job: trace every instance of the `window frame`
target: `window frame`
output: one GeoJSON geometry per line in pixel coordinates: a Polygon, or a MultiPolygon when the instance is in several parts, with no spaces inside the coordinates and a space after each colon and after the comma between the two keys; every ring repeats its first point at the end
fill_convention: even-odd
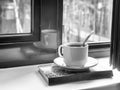
{"type": "Polygon", "coordinates": [[[120,54],[119,56],[120,50],[120,46],[119,48],[120,42],[120,34],[119,36],[120,32],[120,25],[119,27],[120,21],[120,10],[119,12],[120,8],[120,1],[119,0],[115,0],[114,2],[114,6],[113,10],[114,8],[113,12],[114,10],[113,15],[112,30],[112,32],[111,37],[112,35],[111,39],[111,43],[110,58],[110,63],[113,67],[114,68],[118,68],[116,69],[120,70],[120,60],[119,62],[120,58],[120,54]]]}
{"type": "MultiPolygon", "coordinates": [[[[57,53],[57,49],[54,50],[55,52],[52,51],[52,54],[51,52],[47,54],[47,53],[43,55],[39,54],[42,53],[41,51],[45,52],[44,51],[44,50],[39,51],[41,52],[37,52],[41,49],[40,48],[35,46],[34,43],[41,42],[39,41],[35,42],[37,41],[30,42],[32,41],[28,42],[27,43],[25,42],[16,43],[15,41],[15,44],[7,43],[5,46],[4,44],[2,45],[0,46],[0,54],[2,50],[5,54],[6,55],[2,54],[4,58],[3,59],[1,58],[2,61],[0,63],[0,68],[4,68],[15,67],[21,66],[36,65],[46,63],[52,63],[54,58],[56,58],[58,56],[57,53]],[[31,48],[34,52],[35,50],[35,54],[32,54],[32,55],[26,52],[29,50],[31,50],[31,48]],[[15,57],[17,56],[16,55],[12,57],[11,54],[13,55],[12,53],[8,54],[10,53],[8,52],[12,52],[18,55],[19,53],[19,57],[15,57]],[[17,60],[15,59],[17,58],[17,60]],[[2,46],[2,49],[1,47],[2,46]]],[[[56,19],[55,17],[56,23],[56,27],[54,28],[56,28],[58,32],[57,33],[57,45],[58,47],[61,43],[61,30],[62,32],[61,24],[62,26],[61,22],[62,18],[60,17],[63,16],[59,14],[61,14],[60,11],[62,10],[60,5],[59,2],[60,4],[62,0],[57,0],[55,4],[56,10],[58,11],[55,11],[56,19]]],[[[35,14],[40,16],[38,17],[40,18],[42,17],[41,12],[43,10],[45,9],[41,7],[43,2],[42,0],[35,0],[34,4],[38,6],[36,7],[38,7],[36,11],[39,10],[40,10],[40,12],[41,13],[37,14],[38,12],[35,14]],[[41,1],[39,2],[41,6],[39,6],[39,4],[37,2],[38,1],[41,1]]],[[[39,20],[36,16],[35,20],[37,20],[37,25],[38,23],[39,25],[39,29],[40,28],[39,32],[41,32],[42,26],[43,23],[40,21],[41,23],[39,24],[39,20]]],[[[46,2],[45,0],[44,4],[46,2]]],[[[37,29],[38,31],[38,28],[37,29]]]]}
{"type": "MultiPolygon", "coordinates": [[[[111,44],[110,42],[105,42],[103,43],[93,43],[95,44],[91,43],[89,45],[89,55],[95,57],[102,57],[109,56],[111,44]]],[[[35,59],[31,61],[14,61],[4,62],[0,62],[0,68],[7,67],[13,67],[20,66],[33,65],[45,63],[52,63],[53,61],[53,59],[48,57],[47,59],[39,58],[39,61],[34,61],[35,59]]],[[[57,26],[56,28],[58,32],[57,33],[58,36],[57,37],[58,40],[57,43],[58,46],[62,44],[62,31],[63,25],[62,27],[63,12],[62,14],[63,8],[63,0],[57,0],[57,14],[56,12],[57,18],[57,26]]],[[[117,6],[118,7],[117,5],[116,7],[116,3],[120,0],[114,0],[113,6],[114,6],[112,22],[112,31],[113,33],[114,29],[118,29],[117,28],[115,23],[117,19],[115,16],[119,17],[118,16],[116,13],[118,10],[117,6]]],[[[37,0],[35,0],[37,4],[38,6],[37,0]]],[[[56,53],[53,54],[57,54],[57,51],[56,49],[56,53]]],[[[40,4],[41,2],[43,0],[40,0],[40,4]]],[[[37,24],[40,22],[38,20],[37,24]]],[[[40,9],[39,5],[38,8],[40,9]]],[[[56,56],[57,57],[59,55],[56,55],[56,56]]],[[[39,20],[37,18],[35,19],[39,20]]],[[[23,46],[25,45],[23,44],[22,44],[23,46]]],[[[18,46],[20,47],[19,44],[18,46]]],[[[11,46],[13,46],[12,44],[11,46]]],[[[33,43],[32,44],[33,46],[33,43]]],[[[47,54],[46,55],[47,57],[47,54]]]]}
{"type": "Polygon", "coordinates": [[[6,46],[10,47],[13,46],[13,47],[17,45],[17,46],[20,45],[22,44],[20,43],[29,43],[35,41],[39,41],[40,39],[40,21],[41,13],[40,15],[41,11],[39,4],[40,5],[41,5],[41,1],[39,0],[31,0],[31,7],[32,5],[31,9],[32,13],[31,11],[31,16],[32,20],[30,21],[32,21],[31,26],[31,33],[27,33],[19,34],[15,33],[17,34],[6,34],[0,35],[0,44],[1,48],[5,47],[6,46]]]}

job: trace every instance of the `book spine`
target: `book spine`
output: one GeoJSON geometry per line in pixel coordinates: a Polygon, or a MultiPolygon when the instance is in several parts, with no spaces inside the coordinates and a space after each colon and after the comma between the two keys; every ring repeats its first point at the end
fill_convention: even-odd
{"type": "Polygon", "coordinates": [[[98,72],[84,73],[80,74],[80,73],[67,76],[60,77],[48,78],[48,85],[53,85],[66,83],[70,82],[79,81],[88,80],[92,80],[104,78],[109,78],[113,76],[113,75],[112,71],[102,71],[98,72]]]}
{"type": "Polygon", "coordinates": [[[48,84],[49,84],[49,80],[45,74],[44,74],[42,70],[39,69],[38,71],[46,82],[48,84]]]}

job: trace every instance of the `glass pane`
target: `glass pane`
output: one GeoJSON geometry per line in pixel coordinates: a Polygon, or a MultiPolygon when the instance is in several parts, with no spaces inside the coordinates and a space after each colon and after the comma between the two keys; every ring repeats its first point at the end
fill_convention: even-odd
{"type": "Polygon", "coordinates": [[[63,35],[63,40],[62,38],[63,43],[67,42],[71,42],[75,41],[80,42],[84,40],[88,35],[91,31],[92,31],[96,32],[89,38],[88,42],[94,43],[99,42],[110,42],[111,32],[112,13],[113,1],[113,0],[63,0],[63,35]]]}
{"type": "Polygon", "coordinates": [[[30,33],[31,31],[31,0],[0,0],[0,34],[6,34],[21,33],[30,33]]]}

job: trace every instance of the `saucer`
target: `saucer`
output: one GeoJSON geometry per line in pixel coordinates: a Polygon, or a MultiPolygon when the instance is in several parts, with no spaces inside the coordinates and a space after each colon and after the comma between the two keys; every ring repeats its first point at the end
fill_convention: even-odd
{"type": "Polygon", "coordinates": [[[95,58],[89,57],[88,58],[87,63],[83,66],[85,67],[75,67],[67,66],[64,61],[64,58],[60,57],[58,57],[54,59],[54,63],[58,66],[60,66],[62,68],[69,70],[78,70],[89,69],[89,68],[97,65],[98,63],[98,62],[95,58]]]}

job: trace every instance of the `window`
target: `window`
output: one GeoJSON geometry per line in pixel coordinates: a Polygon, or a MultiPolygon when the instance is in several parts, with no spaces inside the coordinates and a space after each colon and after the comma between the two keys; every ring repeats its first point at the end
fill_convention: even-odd
{"type": "Polygon", "coordinates": [[[87,36],[91,31],[94,31],[94,33],[90,38],[88,41],[89,45],[90,43],[90,48],[95,49],[95,48],[97,49],[99,48],[98,52],[100,49],[103,50],[106,54],[106,50],[108,52],[110,51],[108,50],[110,46],[111,38],[111,32],[112,20],[113,4],[113,0],[63,0],[63,24],[62,41],[63,43],[70,42],[82,42],[87,36]],[[103,47],[107,49],[101,49],[101,47],[103,48],[103,47]]]}
{"type": "Polygon", "coordinates": [[[63,16],[59,14],[60,7],[59,6],[59,0],[0,0],[1,1],[0,3],[6,3],[5,4],[0,4],[0,6],[6,8],[4,9],[6,10],[2,9],[1,7],[1,11],[3,14],[5,10],[5,16],[4,14],[2,17],[1,20],[1,28],[3,28],[4,29],[0,29],[1,30],[0,37],[0,68],[6,67],[21,66],[26,65],[30,65],[44,63],[52,62],[55,57],[56,59],[57,55],[57,46],[61,43],[60,38],[61,28],[62,24],[60,24],[60,21],[63,20],[59,17],[63,16]],[[6,28],[3,24],[6,24],[7,26],[6,28]],[[6,4],[7,2],[7,6],[6,4]],[[5,28],[5,32],[4,30],[5,28]]]}
{"type": "Polygon", "coordinates": [[[5,27],[4,27],[3,23],[6,23],[6,19],[8,21],[6,25],[8,24],[10,26],[10,24],[15,27],[13,32],[8,32],[4,32],[4,29],[0,29],[2,31],[0,35],[0,42],[3,47],[5,43],[8,47],[11,43],[17,44],[19,41],[19,45],[22,41],[22,43],[30,42],[31,44],[28,46],[24,46],[24,44],[21,44],[25,47],[21,47],[20,45],[16,48],[5,49],[1,48],[0,51],[0,56],[1,58],[0,63],[0,67],[7,67],[14,66],[27,65],[44,63],[48,63],[53,61],[53,59],[57,57],[57,49],[60,44],[72,41],[83,41],[88,34],[89,33],[93,30],[95,31],[95,34],[89,39],[90,51],[89,55],[94,57],[97,53],[98,57],[109,55],[110,51],[111,35],[111,28],[113,32],[113,30],[118,28],[119,27],[114,24],[118,23],[117,17],[119,16],[118,11],[117,12],[119,4],[115,4],[119,1],[117,0],[64,0],[26,0],[1,0],[1,3],[4,2],[8,4],[4,6],[4,4],[0,5],[3,9],[1,7],[1,13],[3,13],[1,19],[1,28],[5,28],[6,31],[9,29],[5,27]],[[22,7],[18,5],[23,1],[25,6],[24,5],[21,9],[20,7],[22,7]],[[72,10],[76,12],[71,12],[68,10],[72,10]],[[72,5],[76,7],[68,7],[72,5]],[[71,17],[67,17],[67,15],[69,16],[71,17]],[[77,9],[80,8],[79,10],[77,9]],[[75,20],[73,19],[76,18],[75,20]]]}
{"type": "Polygon", "coordinates": [[[111,30],[112,12],[112,8],[113,0],[63,0],[63,24],[64,28],[63,37],[63,42],[76,41],[83,41],[88,34],[92,31],[94,31],[95,32],[93,36],[89,39],[89,42],[110,42],[111,30]]]}
{"type": "Polygon", "coordinates": [[[39,0],[0,0],[0,67],[8,67],[12,66],[27,65],[30,63],[32,64],[33,63],[34,65],[34,61],[27,61],[30,59],[25,57],[27,56],[23,55],[22,50],[23,47],[21,46],[31,45],[33,42],[41,40],[40,39],[40,27],[41,5],[41,1],[39,0]]]}
{"type": "Polygon", "coordinates": [[[0,4],[1,13],[0,11],[1,15],[1,27],[0,25],[1,29],[0,34],[10,34],[19,33],[17,34],[22,33],[31,33],[31,22],[30,24],[31,20],[31,0],[14,0],[8,1],[9,0],[5,1],[1,1],[1,6],[0,4]]]}
{"type": "Polygon", "coordinates": [[[16,42],[23,43],[27,42],[38,41],[40,36],[40,1],[34,0],[0,0],[0,45],[10,44],[12,43],[16,44],[16,42]]]}

